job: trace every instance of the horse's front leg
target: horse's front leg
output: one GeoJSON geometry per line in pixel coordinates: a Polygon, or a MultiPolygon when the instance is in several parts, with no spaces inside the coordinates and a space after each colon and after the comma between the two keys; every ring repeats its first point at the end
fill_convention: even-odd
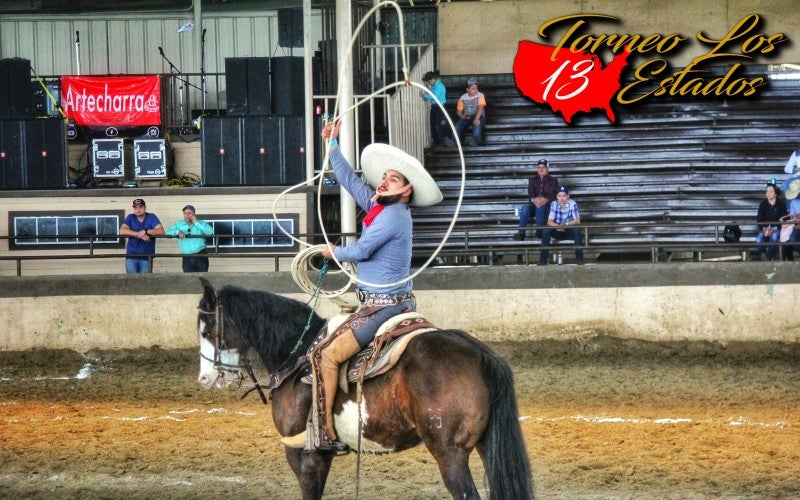
{"type": "Polygon", "coordinates": [[[323,493],[334,455],[332,453],[318,452],[307,452],[302,449],[295,449],[286,447],[285,451],[287,460],[299,483],[302,493],[303,500],[318,500],[322,498],[323,493]]]}

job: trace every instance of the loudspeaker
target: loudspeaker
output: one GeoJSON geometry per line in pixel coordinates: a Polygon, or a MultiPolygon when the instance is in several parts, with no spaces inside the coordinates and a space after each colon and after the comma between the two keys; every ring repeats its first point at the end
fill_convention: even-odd
{"type": "Polygon", "coordinates": [[[244,170],[242,182],[246,185],[281,185],[281,145],[279,133],[280,117],[274,116],[242,118],[244,170]]]}
{"type": "Polygon", "coordinates": [[[202,181],[203,185],[213,186],[242,185],[242,146],[241,135],[242,117],[222,116],[220,117],[206,117],[203,121],[201,133],[202,149],[202,181]]]}
{"type": "Polygon", "coordinates": [[[303,47],[303,13],[301,8],[282,8],[278,10],[278,45],[282,47],[303,47]]]}
{"type": "Polygon", "coordinates": [[[226,76],[226,87],[227,109],[228,114],[244,116],[251,114],[271,114],[270,85],[270,59],[266,57],[252,57],[248,58],[225,58],[226,76]]]}
{"type": "Polygon", "coordinates": [[[271,78],[273,103],[272,108],[273,114],[301,116],[304,114],[304,74],[303,57],[274,57],[272,61],[272,73],[271,78]]]}
{"type": "Polygon", "coordinates": [[[247,65],[247,58],[240,58],[225,58],[226,88],[227,112],[230,114],[237,114],[242,115],[248,113],[248,88],[247,65]]]}
{"type": "Polygon", "coordinates": [[[66,129],[64,121],[58,118],[24,120],[25,136],[26,172],[26,188],[33,189],[54,189],[65,188],[67,184],[67,150],[66,129]]]}
{"type": "Polygon", "coordinates": [[[57,189],[66,187],[66,133],[64,123],[61,119],[53,118],[49,119],[0,120],[0,189],[57,189]]]}
{"type": "Polygon", "coordinates": [[[247,83],[248,105],[248,113],[260,115],[271,113],[270,69],[270,58],[264,57],[247,58],[247,83]]]}
{"type": "Polygon", "coordinates": [[[303,117],[289,116],[280,117],[281,122],[280,135],[280,142],[282,145],[282,184],[289,185],[294,185],[306,180],[305,169],[305,129],[304,125],[305,121],[303,117]]]}
{"type": "Polygon", "coordinates": [[[304,118],[287,116],[268,116],[242,118],[244,167],[243,184],[248,185],[295,185],[305,180],[304,118]]]}
{"type": "Polygon", "coordinates": [[[30,60],[17,58],[0,59],[0,118],[26,118],[33,117],[33,99],[30,75],[31,71],[30,60]]]}
{"type": "Polygon", "coordinates": [[[25,181],[25,155],[23,146],[24,128],[24,122],[19,120],[0,120],[0,189],[20,189],[24,187],[25,181]]]}

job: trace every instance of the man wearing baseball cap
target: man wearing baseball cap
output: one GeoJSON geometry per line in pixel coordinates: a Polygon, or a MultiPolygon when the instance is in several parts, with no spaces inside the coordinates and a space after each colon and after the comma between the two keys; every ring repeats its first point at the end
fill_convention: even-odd
{"type": "Polygon", "coordinates": [[[474,79],[468,79],[466,87],[466,92],[460,98],[457,104],[457,114],[459,119],[455,125],[456,133],[460,140],[463,138],[464,133],[468,128],[472,127],[472,136],[464,140],[466,145],[479,146],[483,144],[483,131],[486,121],[486,116],[485,112],[486,102],[484,94],[478,91],[478,81],[474,79]]]}
{"type": "Polygon", "coordinates": [[[530,178],[528,184],[528,191],[529,201],[519,209],[519,228],[518,233],[514,235],[515,239],[521,241],[525,239],[526,233],[526,228],[530,221],[532,214],[534,219],[536,226],[543,226],[548,218],[551,203],[556,199],[556,191],[559,185],[556,177],[550,175],[548,163],[546,159],[539,159],[537,167],[537,175],[530,178]]]}
{"type": "Polygon", "coordinates": [[[184,256],[182,260],[182,272],[207,272],[209,267],[208,257],[204,255],[206,251],[206,239],[198,236],[207,236],[213,234],[213,227],[206,222],[197,218],[195,207],[187,204],[182,210],[184,219],[177,221],[166,230],[166,235],[178,238],[178,245],[181,252],[184,256]]]}
{"type": "Polygon", "coordinates": [[[575,253],[576,257],[576,262],[579,266],[584,264],[584,253],[582,247],[582,233],[580,228],[572,227],[581,224],[579,209],[577,203],[569,198],[569,189],[561,184],[557,189],[556,200],[551,203],[550,211],[547,222],[548,228],[543,231],[542,248],[538,265],[548,265],[549,249],[552,239],[559,240],[573,240],[576,247],[575,253]]]}
{"type": "MultiPolygon", "coordinates": [[[[332,410],[337,388],[339,365],[357,353],[372,341],[380,325],[388,319],[399,314],[416,311],[416,304],[409,279],[412,251],[412,222],[410,206],[429,206],[440,202],[443,197],[436,183],[417,159],[395,147],[385,144],[371,144],[364,149],[361,155],[362,178],[358,176],[339,150],[337,139],[339,124],[335,128],[331,122],[322,131],[322,139],[327,143],[330,138],[330,161],[337,179],[367,214],[364,218],[362,233],[356,242],[342,247],[331,245],[321,253],[326,258],[336,257],[339,262],[357,262],[357,285],[356,294],[360,303],[359,309],[345,320],[344,324],[316,346],[310,354],[314,395],[312,417],[317,432],[315,443],[318,449],[341,449],[345,446],[338,442],[333,423],[332,410]]],[[[280,441],[287,447],[304,448],[307,436],[305,431],[294,436],[285,437],[280,441]]]]}
{"type": "Polygon", "coordinates": [[[164,235],[164,229],[159,219],[155,214],[147,212],[145,202],[141,197],[132,201],[133,213],[126,216],[119,230],[120,236],[128,237],[125,266],[127,273],[148,273],[152,271],[151,261],[156,249],[156,242],[154,236],[164,235]]]}

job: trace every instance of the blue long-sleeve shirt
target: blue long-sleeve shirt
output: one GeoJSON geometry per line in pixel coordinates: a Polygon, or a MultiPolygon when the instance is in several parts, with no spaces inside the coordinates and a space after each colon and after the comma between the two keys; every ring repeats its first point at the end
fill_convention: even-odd
{"type": "MultiPolygon", "coordinates": [[[[337,247],[334,254],[339,261],[357,263],[358,287],[363,290],[395,294],[410,292],[412,288],[411,280],[389,287],[375,286],[401,281],[410,275],[412,248],[412,219],[409,206],[403,202],[386,206],[370,225],[363,228],[361,235],[355,243],[342,247],[337,247]]],[[[357,175],[341,153],[338,147],[332,147],[329,158],[337,179],[363,210],[368,211],[377,203],[369,201],[376,191],[357,175]]]]}
{"type": "MultiPolygon", "coordinates": [[[[443,105],[446,103],[446,88],[441,80],[437,79],[437,80],[430,89],[437,101],[443,105]]],[[[434,97],[427,93],[423,93],[423,98],[429,101],[434,105],[434,97]]]]}

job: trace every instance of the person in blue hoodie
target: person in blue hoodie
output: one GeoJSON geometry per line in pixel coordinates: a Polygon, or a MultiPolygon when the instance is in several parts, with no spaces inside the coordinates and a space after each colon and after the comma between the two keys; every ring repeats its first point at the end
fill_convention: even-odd
{"type": "Polygon", "coordinates": [[[429,71],[423,76],[423,80],[430,89],[433,95],[421,90],[420,94],[424,99],[430,103],[430,131],[432,140],[431,147],[450,146],[453,144],[449,137],[445,133],[445,126],[446,118],[444,112],[437,103],[440,103],[443,107],[446,102],[446,88],[443,82],[440,80],[438,72],[429,71]]]}

